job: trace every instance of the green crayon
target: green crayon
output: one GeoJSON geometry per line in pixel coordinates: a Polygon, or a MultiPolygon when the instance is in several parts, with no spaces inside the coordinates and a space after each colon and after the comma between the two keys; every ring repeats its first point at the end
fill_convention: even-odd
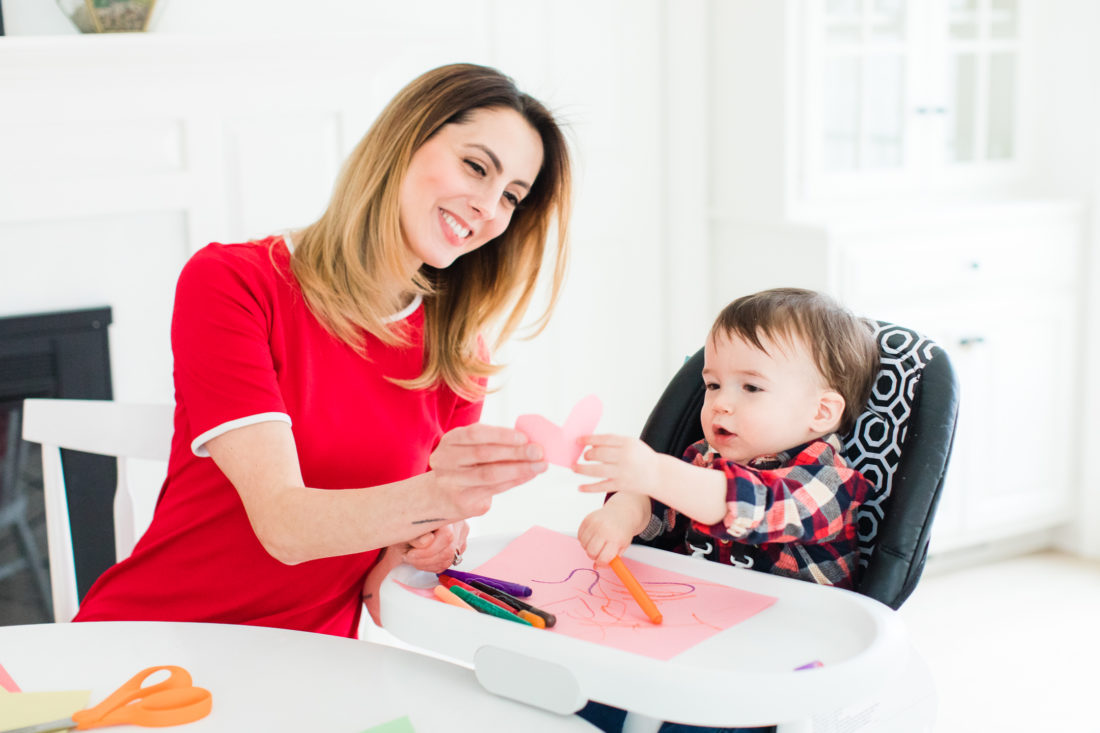
{"type": "Polygon", "coordinates": [[[472,594],[464,589],[453,585],[449,590],[473,607],[478,611],[526,625],[533,626],[530,622],[504,610],[493,604],[472,594]]]}

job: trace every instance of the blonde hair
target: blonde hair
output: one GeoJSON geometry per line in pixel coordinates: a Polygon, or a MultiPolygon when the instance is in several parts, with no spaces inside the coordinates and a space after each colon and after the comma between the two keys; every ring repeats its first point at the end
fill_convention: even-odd
{"type": "Polygon", "coordinates": [[[765,353],[762,337],[774,343],[790,343],[796,338],[804,344],[811,355],[818,371],[830,389],[837,391],[845,399],[845,408],[838,428],[841,433],[850,431],[869,400],[879,363],[879,351],[868,322],[855,316],[827,295],[813,291],[795,288],[776,288],[738,298],[723,309],[712,326],[709,337],[736,335],[765,353]]]}
{"type": "Polygon", "coordinates": [[[408,389],[428,388],[442,381],[464,397],[476,397],[484,392],[479,383],[500,369],[488,363],[478,344],[479,335],[492,325],[498,328],[493,346],[503,344],[521,323],[535,291],[552,227],[557,233],[547,307],[533,325],[533,335],[544,329],[560,293],[568,257],[566,234],[570,211],[571,169],[566,141],[554,117],[540,102],[518,90],[512,80],[493,68],[469,64],[454,64],[434,69],[413,80],[392,99],[345,162],[327,209],[317,221],[296,234],[291,266],[312,312],[336,336],[365,355],[364,330],[391,344],[406,342],[401,328],[386,324],[411,291],[423,294],[425,307],[424,366],[419,378],[393,381],[408,389]],[[464,122],[473,110],[491,108],[517,111],[541,137],[544,161],[535,181],[503,234],[442,270],[423,265],[410,282],[404,268],[405,246],[399,220],[399,190],[414,153],[445,125],[464,122]]]}

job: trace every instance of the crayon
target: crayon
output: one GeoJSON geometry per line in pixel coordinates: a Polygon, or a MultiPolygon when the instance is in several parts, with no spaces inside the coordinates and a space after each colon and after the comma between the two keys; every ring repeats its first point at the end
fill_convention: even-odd
{"type": "Polygon", "coordinates": [[[619,578],[641,608],[653,624],[660,624],[663,618],[656,606],[634,576],[625,566],[620,557],[617,556],[610,561],[609,565],[619,578]]]}
{"type": "Polygon", "coordinates": [[[498,589],[492,589],[479,581],[472,581],[474,587],[495,597],[518,611],[525,611],[534,614],[543,620],[546,628],[554,627],[557,618],[552,614],[536,607],[524,601],[518,599],[505,592],[498,589]]]}
{"type": "Polygon", "coordinates": [[[474,588],[467,584],[457,579],[444,576],[439,579],[441,584],[452,590],[457,587],[462,589],[496,606],[509,613],[515,614],[517,610],[512,607],[501,600],[474,588]]]}
{"type": "Polygon", "coordinates": [[[457,586],[452,586],[449,590],[463,600],[479,611],[496,617],[505,619],[529,626],[534,626],[531,622],[527,621],[508,611],[505,611],[462,588],[457,586]]]}
{"type": "Polygon", "coordinates": [[[467,572],[448,569],[442,573],[463,581],[469,584],[471,580],[477,580],[507,593],[513,596],[525,598],[531,596],[533,592],[531,588],[511,581],[502,580],[467,572]]]}
{"type": "Polygon", "coordinates": [[[473,610],[471,606],[456,595],[443,585],[437,585],[433,590],[434,594],[441,600],[452,605],[473,610]]]}
{"type": "Polygon", "coordinates": [[[521,610],[516,613],[520,618],[526,620],[536,628],[545,629],[547,625],[544,619],[529,611],[521,610]]]}

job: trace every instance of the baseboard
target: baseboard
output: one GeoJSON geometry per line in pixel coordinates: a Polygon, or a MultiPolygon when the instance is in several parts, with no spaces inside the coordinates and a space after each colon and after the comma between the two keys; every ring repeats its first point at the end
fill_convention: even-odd
{"type": "Polygon", "coordinates": [[[1061,534],[1056,528],[1047,528],[1032,532],[984,542],[966,547],[930,553],[923,573],[927,576],[1007,559],[1056,547],[1061,534]]]}

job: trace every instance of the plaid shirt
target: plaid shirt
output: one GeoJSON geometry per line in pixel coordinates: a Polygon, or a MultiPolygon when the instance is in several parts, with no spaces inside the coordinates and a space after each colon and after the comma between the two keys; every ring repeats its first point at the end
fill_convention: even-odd
{"type": "Polygon", "coordinates": [[[721,470],[726,474],[728,514],[720,524],[708,525],[692,520],[657,502],[653,503],[654,517],[639,538],[645,543],[725,563],[851,590],[859,580],[856,510],[867,498],[872,486],[859,472],[848,467],[841,453],[841,441],[835,433],[779,454],[755,459],[747,466],[723,459],[702,440],[686,449],[683,459],[699,466],[721,470]]]}

